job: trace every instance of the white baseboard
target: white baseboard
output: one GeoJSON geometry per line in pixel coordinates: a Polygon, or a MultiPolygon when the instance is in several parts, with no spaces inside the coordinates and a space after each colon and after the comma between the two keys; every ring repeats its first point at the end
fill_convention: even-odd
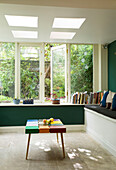
{"type": "Polygon", "coordinates": [[[106,140],[105,139],[104,137],[102,140],[101,136],[100,136],[96,133],[94,133],[96,132],[90,129],[86,129],[86,132],[96,141],[100,144],[113,155],[116,157],[116,148],[110,143],[106,140]]]}
{"type": "MultiPolygon", "coordinates": [[[[25,133],[25,126],[10,126],[8,127],[0,127],[0,133],[25,133]]],[[[67,132],[74,132],[85,131],[85,125],[65,125],[66,127],[67,132]]]]}
{"type": "Polygon", "coordinates": [[[10,126],[8,127],[0,127],[0,133],[25,133],[25,126],[10,126]]]}
{"type": "Polygon", "coordinates": [[[85,131],[86,127],[85,129],[85,125],[65,125],[66,127],[67,132],[74,132],[85,131]]]}

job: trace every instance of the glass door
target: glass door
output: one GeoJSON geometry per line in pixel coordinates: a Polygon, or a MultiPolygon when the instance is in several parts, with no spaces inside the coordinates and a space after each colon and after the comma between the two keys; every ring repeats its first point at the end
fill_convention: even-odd
{"type": "Polygon", "coordinates": [[[53,47],[51,49],[51,98],[53,98],[53,94],[56,94],[58,99],[59,98],[60,98],[62,103],[64,101],[66,100],[67,84],[67,72],[66,67],[67,69],[66,64],[67,66],[66,61],[67,63],[66,56],[66,45],[59,45],[61,46],[53,47]],[[65,97],[65,100],[64,99],[65,97]]]}

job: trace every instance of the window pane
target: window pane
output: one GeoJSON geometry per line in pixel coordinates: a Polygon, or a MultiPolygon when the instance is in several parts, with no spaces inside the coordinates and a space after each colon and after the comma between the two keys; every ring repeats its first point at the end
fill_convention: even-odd
{"type": "Polygon", "coordinates": [[[1,43],[0,46],[0,102],[11,102],[13,100],[14,96],[14,89],[15,73],[15,44],[13,43],[1,43]]]}
{"type": "Polygon", "coordinates": [[[39,51],[40,51],[39,47],[29,47],[24,46],[20,47],[21,66],[21,96],[22,100],[23,98],[27,99],[25,98],[30,98],[39,99],[39,51]]]}
{"type": "Polygon", "coordinates": [[[91,45],[71,45],[71,93],[73,94],[75,92],[82,92],[86,91],[90,92],[93,91],[93,60],[92,62],[93,56],[93,46],[91,45]]]}
{"type": "Polygon", "coordinates": [[[60,45],[59,48],[53,49],[52,54],[52,75],[53,81],[52,79],[53,87],[53,93],[55,93],[59,99],[59,97],[61,98],[65,96],[65,48],[63,47],[60,48],[60,45]]]}
{"type": "MultiPolygon", "coordinates": [[[[61,98],[65,96],[65,46],[60,44],[46,44],[45,47],[45,53],[44,57],[45,67],[45,102],[51,102],[51,93],[52,93],[56,94],[59,99],[59,97],[61,98]],[[53,87],[51,92],[51,82],[53,87]],[[51,63],[52,65],[52,71],[51,68],[51,63]],[[51,62],[52,59],[52,64],[51,62]],[[52,76],[52,81],[51,79],[52,76]]],[[[63,101],[62,99],[61,102],[63,101]]]]}

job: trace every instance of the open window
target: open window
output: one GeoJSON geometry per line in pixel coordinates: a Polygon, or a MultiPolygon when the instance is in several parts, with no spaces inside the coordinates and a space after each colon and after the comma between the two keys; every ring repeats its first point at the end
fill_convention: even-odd
{"type": "Polygon", "coordinates": [[[66,61],[67,63],[66,54],[66,45],[59,45],[61,46],[52,47],[51,50],[51,96],[53,99],[53,94],[56,94],[58,98],[61,98],[61,102],[64,101],[64,96],[66,96],[67,88],[67,66],[66,61]]]}

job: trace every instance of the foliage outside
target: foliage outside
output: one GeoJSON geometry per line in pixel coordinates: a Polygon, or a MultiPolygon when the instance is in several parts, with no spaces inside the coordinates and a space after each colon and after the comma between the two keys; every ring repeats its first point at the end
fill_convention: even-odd
{"type": "MultiPolygon", "coordinates": [[[[93,88],[93,64],[92,60],[93,52],[93,46],[91,45],[71,45],[71,93],[73,93],[77,91],[89,91],[87,92],[93,91],[92,86],[93,88]]],[[[37,53],[39,54],[39,49],[37,47],[33,47],[36,52],[28,52],[28,57],[24,57],[23,55],[27,49],[27,47],[22,47],[21,56],[21,98],[31,98],[38,99],[39,97],[39,88],[40,84],[39,71],[39,55],[37,56],[36,58],[37,53]],[[32,57],[33,54],[35,57],[32,57]]],[[[15,44],[13,43],[1,43],[0,50],[0,101],[8,100],[11,101],[14,97],[15,72],[15,44]]],[[[56,50],[58,51],[54,51],[53,70],[53,89],[56,94],[57,92],[58,98],[65,96],[65,64],[64,51],[62,50],[56,50]]],[[[45,49],[45,55],[44,59],[45,65],[45,97],[46,99],[52,97],[50,96],[51,90],[51,77],[50,66],[51,48],[54,47],[61,45],[59,44],[46,44],[45,49]]]]}
{"type": "Polygon", "coordinates": [[[13,98],[2,95],[0,95],[0,102],[4,101],[8,101],[12,102],[13,98]]]}
{"type": "MultiPolygon", "coordinates": [[[[64,48],[57,49],[53,50],[52,47],[58,47],[62,45],[60,44],[46,44],[45,49],[45,67],[47,63],[48,64],[47,68],[49,68],[50,67],[51,55],[53,56],[52,62],[53,70],[52,69],[53,73],[53,91],[51,95],[51,75],[47,77],[45,73],[45,98],[46,96],[45,100],[47,101],[51,101],[51,97],[53,98],[55,97],[55,99],[57,95],[57,98],[64,98],[65,94],[65,53],[64,48]],[[52,48],[52,53],[51,51],[52,48]],[[53,95],[55,94],[55,96],[53,95]]],[[[46,71],[45,72],[46,74],[46,71]]]]}
{"type": "Polygon", "coordinates": [[[13,43],[1,43],[0,46],[0,94],[1,94],[0,98],[1,98],[0,100],[2,101],[6,100],[7,102],[8,100],[11,101],[11,97],[13,100],[14,94],[14,90],[15,74],[15,44],[13,43]]]}
{"type": "Polygon", "coordinates": [[[61,49],[54,50],[53,53],[53,60],[52,58],[53,62],[52,60],[53,64],[53,90],[57,95],[58,98],[64,97],[65,95],[65,48],[61,48],[61,49]]]}
{"type": "Polygon", "coordinates": [[[37,47],[23,47],[25,46],[21,47],[20,58],[21,56],[21,98],[23,99],[30,98],[39,99],[39,48],[37,47]]]}
{"type": "Polygon", "coordinates": [[[91,45],[71,45],[71,93],[73,94],[75,92],[85,92],[83,91],[92,92],[93,90],[93,60],[92,62],[93,56],[93,46],[91,45]]]}

